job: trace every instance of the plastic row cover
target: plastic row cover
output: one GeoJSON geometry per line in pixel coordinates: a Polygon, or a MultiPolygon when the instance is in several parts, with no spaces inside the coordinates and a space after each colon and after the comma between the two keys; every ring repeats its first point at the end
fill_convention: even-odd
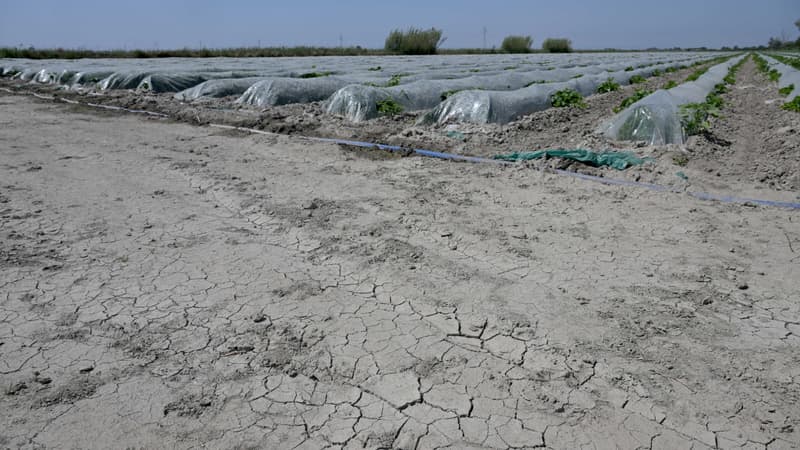
{"type": "Polygon", "coordinates": [[[260,77],[246,77],[248,78],[228,79],[221,79],[209,80],[190,88],[179,92],[174,95],[175,98],[182,101],[190,101],[205,97],[210,98],[218,98],[232,96],[239,96],[256,83],[264,79],[260,77]]]}
{"type": "Polygon", "coordinates": [[[23,70],[19,67],[11,65],[12,66],[6,66],[0,67],[0,76],[7,77],[11,76],[23,70]]]}
{"type": "Polygon", "coordinates": [[[800,95],[800,72],[792,67],[784,64],[766,55],[759,55],[762,57],[768,62],[771,68],[777,70],[781,75],[781,76],[778,82],[780,88],[785,88],[789,86],[794,86],[793,90],[786,98],[786,102],[791,102],[796,97],[800,95]]]}
{"type": "Polygon", "coordinates": [[[320,77],[307,79],[289,78],[281,78],[267,79],[257,82],[248,88],[235,103],[251,105],[259,107],[282,105],[294,103],[306,103],[325,100],[338,90],[350,83],[351,81],[333,77],[320,77]]]}
{"type": "Polygon", "coordinates": [[[335,93],[328,102],[327,113],[344,116],[354,122],[372,119],[378,116],[377,102],[390,99],[409,111],[429,109],[439,106],[434,113],[438,122],[451,121],[465,121],[481,123],[492,122],[505,123],[519,116],[549,107],[549,97],[552,92],[567,87],[575,88],[584,95],[594,94],[598,85],[610,77],[623,84],[627,84],[634,75],[649,76],[655,71],[679,66],[683,61],[626,71],[626,64],[602,65],[580,68],[510,72],[489,76],[476,76],[446,80],[424,80],[389,88],[355,85],[348,86],[335,93]]]}
{"type": "Polygon", "coordinates": [[[583,96],[592,95],[603,82],[610,78],[621,84],[629,84],[631,77],[638,75],[644,77],[650,77],[655,70],[664,70],[671,67],[679,67],[679,62],[663,64],[632,71],[619,71],[586,76],[558,83],[535,84],[526,88],[510,92],[470,90],[458,93],[448,98],[423,118],[423,122],[441,124],[454,122],[489,123],[505,124],[527,114],[551,108],[551,96],[558,91],[568,89],[575,90],[583,96]]]}
{"type": "Polygon", "coordinates": [[[731,67],[740,61],[746,56],[741,56],[712,67],[694,82],[687,82],[669,90],[660,90],[640,100],[613,117],[610,121],[600,127],[599,131],[603,133],[608,137],[615,140],[644,141],[650,145],[681,144],[685,143],[685,134],[681,118],[681,107],[687,104],[705,102],[707,96],[717,84],[721,83],[731,67]]]}
{"type": "Polygon", "coordinates": [[[153,74],[145,77],[138,85],[136,89],[146,90],[159,93],[170,92],[179,92],[202,83],[208,79],[203,75],[183,74],[168,75],[162,74],[153,74]]]}

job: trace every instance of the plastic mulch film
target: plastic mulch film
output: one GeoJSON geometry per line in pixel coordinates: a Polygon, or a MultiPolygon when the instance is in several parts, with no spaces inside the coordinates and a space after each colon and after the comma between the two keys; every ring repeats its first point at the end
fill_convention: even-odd
{"type": "Polygon", "coordinates": [[[179,92],[199,84],[207,80],[206,76],[195,74],[153,74],[144,77],[136,87],[136,89],[149,91],[158,93],[173,92],[179,92]]]}
{"type": "Polygon", "coordinates": [[[278,78],[259,81],[248,88],[236,102],[237,103],[261,107],[281,105],[296,103],[306,103],[325,100],[338,90],[350,83],[350,81],[334,77],[304,78],[278,78]]]}
{"type": "Polygon", "coordinates": [[[640,141],[645,142],[649,145],[660,145],[672,143],[683,143],[686,138],[681,121],[680,114],[681,106],[678,98],[663,90],[659,90],[619,114],[604,130],[606,135],[618,140],[631,141],[640,141]]]}
{"type": "Polygon", "coordinates": [[[258,82],[264,80],[264,78],[256,77],[247,77],[249,78],[221,79],[209,80],[192,87],[179,92],[174,95],[177,100],[188,101],[204,98],[218,98],[232,96],[240,96],[249,88],[258,82]]]}
{"type": "Polygon", "coordinates": [[[131,73],[119,72],[115,72],[98,82],[96,87],[101,90],[120,89],[136,89],[144,78],[148,77],[151,73],[143,72],[135,72],[131,73]]]}
{"type": "Polygon", "coordinates": [[[800,95],[800,71],[778,61],[766,55],[759,55],[762,57],[768,62],[771,68],[776,70],[782,75],[778,81],[778,85],[782,89],[790,86],[794,86],[794,88],[785,99],[785,101],[790,102],[796,97],[800,95]]]}
{"type": "Polygon", "coordinates": [[[454,122],[487,123],[497,123],[504,124],[515,120],[524,115],[551,108],[551,97],[555,92],[567,89],[573,90],[585,97],[596,93],[598,86],[610,78],[619,84],[627,85],[634,76],[649,77],[657,70],[663,71],[671,67],[679,67],[680,63],[675,62],[655,65],[639,69],[597,73],[593,75],[585,75],[560,82],[542,83],[535,83],[521,89],[509,91],[466,90],[449,97],[422,118],[420,122],[441,125],[454,122]]]}
{"type": "Polygon", "coordinates": [[[712,67],[695,81],[687,82],[669,90],[660,90],[640,100],[619,113],[610,120],[602,125],[599,130],[609,138],[619,140],[644,142],[650,145],[679,144],[685,143],[686,137],[683,127],[681,115],[682,107],[689,104],[705,102],[706,97],[714,88],[717,84],[721,83],[731,67],[742,60],[746,56],[740,56],[712,67]]]}

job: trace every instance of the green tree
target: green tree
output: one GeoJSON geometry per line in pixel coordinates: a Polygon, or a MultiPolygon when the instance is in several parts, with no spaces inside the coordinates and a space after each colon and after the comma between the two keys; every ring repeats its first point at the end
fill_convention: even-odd
{"type": "Polygon", "coordinates": [[[391,53],[413,55],[435,54],[438,48],[447,39],[442,37],[442,31],[434,28],[427,30],[420,29],[412,27],[405,31],[399,30],[394,30],[390,33],[385,42],[385,50],[391,53]]]}
{"type": "Polygon", "coordinates": [[[572,52],[572,44],[571,40],[563,38],[548,38],[543,42],[542,47],[543,50],[550,53],[568,53],[572,52]]]}
{"type": "Polygon", "coordinates": [[[508,53],[529,53],[533,44],[533,40],[531,36],[516,36],[512,35],[505,38],[503,41],[501,46],[502,50],[508,53]]]}

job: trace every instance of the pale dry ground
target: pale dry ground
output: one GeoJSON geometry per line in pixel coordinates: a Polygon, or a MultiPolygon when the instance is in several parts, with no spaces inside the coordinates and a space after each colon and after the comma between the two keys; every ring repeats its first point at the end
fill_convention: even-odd
{"type": "Polygon", "coordinates": [[[4,95],[0,101],[0,446],[14,448],[444,448],[799,448],[800,423],[800,226],[797,211],[702,202],[683,195],[604,186],[527,169],[466,165],[419,158],[382,159],[288,136],[249,136],[181,124],[108,114],[4,95]]]}

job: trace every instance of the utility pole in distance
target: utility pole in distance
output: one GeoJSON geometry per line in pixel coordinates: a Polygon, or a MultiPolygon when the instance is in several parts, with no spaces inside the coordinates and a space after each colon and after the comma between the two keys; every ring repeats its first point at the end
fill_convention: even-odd
{"type": "Polygon", "coordinates": [[[487,47],[487,29],[484,25],[483,30],[483,48],[486,49],[487,47]]]}

